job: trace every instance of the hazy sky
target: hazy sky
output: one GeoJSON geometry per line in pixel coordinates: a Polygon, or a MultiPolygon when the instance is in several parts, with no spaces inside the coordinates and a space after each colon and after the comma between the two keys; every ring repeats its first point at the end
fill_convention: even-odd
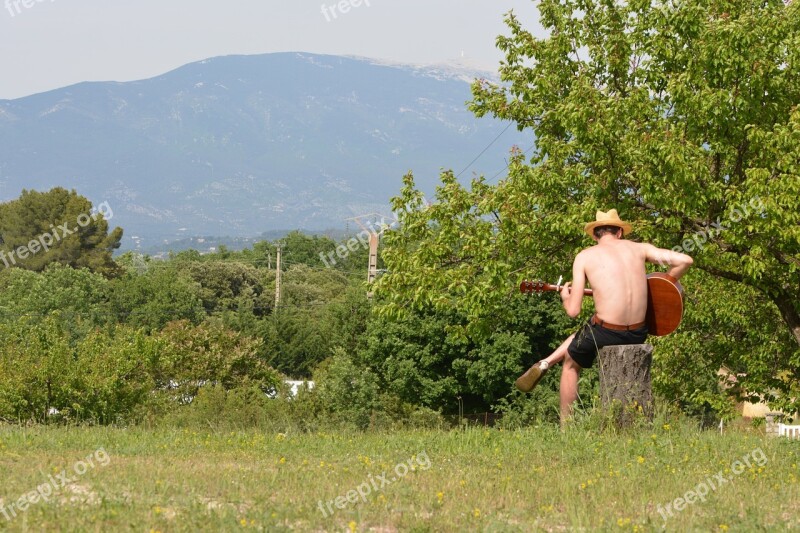
{"type": "Polygon", "coordinates": [[[498,35],[508,33],[502,18],[511,8],[533,30],[538,14],[533,0],[228,0],[0,0],[0,57],[0,99],[15,98],[83,81],[130,80],[152,77],[196,60],[222,55],[296,51],[373,57],[412,63],[440,63],[463,58],[470,63],[493,71],[501,58],[494,41],[498,35]]]}

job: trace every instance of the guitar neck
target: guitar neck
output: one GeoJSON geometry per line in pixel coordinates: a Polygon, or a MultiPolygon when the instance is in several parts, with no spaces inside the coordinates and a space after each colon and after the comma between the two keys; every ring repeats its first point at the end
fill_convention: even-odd
{"type": "MultiPolygon", "coordinates": [[[[563,286],[546,283],[539,281],[532,281],[524,280],[520,286],[520,291],[524,293],[541,292],[560,292],[563,286]]],[[[593,296],[593,290],[588,288],[583,291],[584,296],[593,296]]]]}
{"type": "MultiPolygon", "coordinates": [[[[543,290],[547,291],[560,292],[563,287],[564,286],[559,286],[548,284],[547,284],[545,289],[543,290]]],[[[584,296],[592,296],[593,294],[593,290],[591,289],[585,288],[583,292],[584,296]]]]}

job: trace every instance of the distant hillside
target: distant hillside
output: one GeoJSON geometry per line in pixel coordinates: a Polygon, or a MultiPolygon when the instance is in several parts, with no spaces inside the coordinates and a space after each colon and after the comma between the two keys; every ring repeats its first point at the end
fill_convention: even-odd
{"type": "MultiPolygon", "coordinates": [[[[374,211],[387,212],[388,199],[398,191],[402,175],[412,169],[423,187],[431,192],[441,167],[461,170],[507,126],[491,119],[476,119],[464,106],[470,97],[467,73],[462,71],[381,65],[369,60],[295,53],[222,57],[191,64],[152,79],[127,83],[105,82],[85,83],[19,99],[0,101],[0,200],[16,198],[23,187],[43,190],[58,185],[74,188],[97,203],[107,200],[114,210],[113,224],[125,228],[125,248],[145,247],[168,240],[196,235],[254,236],[270,230],[290,228],[320,229],[343,226],[345,218],[374,211]]],[[[510,128],[468,172],[495,173],[505,167],[505,158],[511,145],[530,145],[533,139],[510,128]]]]}

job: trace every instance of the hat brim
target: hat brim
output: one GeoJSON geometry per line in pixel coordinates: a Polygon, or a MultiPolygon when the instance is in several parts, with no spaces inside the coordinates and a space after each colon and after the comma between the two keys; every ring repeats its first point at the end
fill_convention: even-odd
{"type": "Polygon", "coordinates": [[[584,229],[585,232],[588,236],[593,237],[593,231],[596,227],[605,226],[612,226],[621,228],[623,232],[623,236],[627,236],[632,230],[631,224],[623,221],[618,222],[614,221],[595,221],[593,222],[587,223],[584,229]]]}

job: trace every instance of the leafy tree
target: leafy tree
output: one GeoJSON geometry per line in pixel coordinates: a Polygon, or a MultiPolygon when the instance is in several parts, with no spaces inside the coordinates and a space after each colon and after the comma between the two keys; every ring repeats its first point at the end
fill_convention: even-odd
{"type": "Polygon", "coordinates": [[[466,396],[467,391],[462,388],[463,382],[453,373],[453,365],[462,359],[469,350],[468,342],[447,335],[447,327],[457,318],[443,313],[438,314],[421,312],[409,315],[403,321],[385,320],[370,321],[366,348],[360,355],[367,367],[373,368],[384,384],[386,389],[404,400],[417,405],[454,412],[458,409],[457,398],[460,394],[466,396]]]}
{"type": "Polygon", "coordinates": [[[382,378],[386,390],[407,402],[453,413],[458,411],[459,396],[466,412],[486,412],[511,392],[513,379],[531,364],[550,352],[562,338],[568,318],[545,299],[531,299],[516,295],[504,304],[509,311],[507,320],[496,322],[494,330],[487,335],[467,338],[458,333],[467,319],[453,311],[421,311],[407,314],[404,320],[377,317],[369,322],[365,348],[359,352],[360,360],[382,378]]]}
{"type": "Polygon", "coordinates": [[[159,349],[157,340],[146,336],[141,332],[122,327],[92,331],[81,340],[75,341],[64,327],[68,323],[57,311],[36,324],[26,318],[13,323],[0,324],[0,418],[45,422],[52,419],[67,421],[92,421],[107,423],[124,420],[149,399],[153,386],[149,361],[156,360],[159,349]]]}
{"type": "MultiPolygon", "coordinates": [[[[329,238],[315,235],[311,236],[306,235],[299,231],[292,231],[279,241],[283,249],[283,259],[288,267],[290,265],[302,264],[315,267],[324,266],[319,256],[335,249],[336,243],[329,238]]],[[[273,258],[276,257],[276,252],[273,252],[273,258]]],[[[273,247],[277,244],[273,242],[273,247]]]]}
{"type": "Polygon", "coordinates": [[[333,301],[327,310],[328,329],[331,333],[331,345],[343,349],[348,353],[355,353],[365,346],[367,326],[372,316],[372,302],[367,298],[365,286],[361,283],[351,283],[344,293],[342,299],[333,301]]]}
{"type": "Polygon", "coordinates": [[[322,310],[314,310],[295,307],[288,307],[273,314],[263,331],[263,339],[267,348],[269,364],[281,372],[293,378],[309,378],[317,365],[331,355],[331,334],[325,321],[321,320],[322,310]]]}
{"type": "MultiPolygon", "coordinates": [[[[435,204],[427,207],[410,174],[393,205],[402,225],[387,235],[384,256],[389,272],[378,284],[384,297],[383,316],[401,316],[411,308],[456,309],[468,319],[467,331],[485,336],[507,312],[502,302],[523,276],[555,278],[565,273],[578,250],[590,244],[580,230],[598,209],[614,207],[634,223],[637,236],[664,248],[683,247],[703,271],[750,288],[749,297],[774,305],[795,341],[800,344],[800,94],[800,5],[776,0],[715,0],[647,1],[543,0],[538,4],[547,37],[535,38],[512,13],[506,19],[512,35],[497,38],[504,55],[500,85],[481,80],[473,84],[473,112],[512,121],[532,133],[531,160],[520,148],[514,151],[507,178],[495,185],[477,177],[467,189],[449,172],[443,173],[435,204]]],[[[728,356],[741,361],[766,359],[773,349],[768,339],[786,340],[771,324],[760,338],[757,357],[740,347],[728,356]]],[[[797,355],[779,358],[784,370],[797,374],[797,355]]],[[[701,312],[724,306],[728,295],[705,293],[716,305],[701,312]]],[[[705,357],[699,346],[685,346],[691,357],[705,357]]],[[[712,324],[710,315],[697,323],[712,324]]]]}
{"type": "Polygon", "coordinates": [[[685,286],[687,311],[681,328],[674,334],[655,340],[653,383],[654,389],[662,398],[694,414],[706,416],[713,412],[727,417],[734,413],[734,401],[749,400],[757,403],[768,399],[775,407],[791,412],[795,410],[791,403],[797,400],[800,384],[800,351],[795,348],[790,332],[781,325],[780,313],[772,303],[760,296],[757,290],[699,271],[690,273],[685,286]],[[724,367],[736,378],[736,388],[724,389],[718,371],[724,367]],[[775,396],[778,390],[787,394],[775,396]],[[720,296],[725,295],[723,305],[720,296]]]}
{"type": "Polygon", "coordinates": [[[266,364],[258,355],[258,346],[261,341],[228,329],[220,321],[210,320],[196,326],[185,320],[170,322],[156,337],[164,341],[164,349],[159,360],[151,362],[157,387],[180,400],[188,401],[196,395],[200,387],[207,385],[217,385],[227,389],[252,386],[259,387],[264,393],[274,389],[281,380],[280,375],[266,364]]]}
{"type": "MultiPolygon", "coordinates": [[[[511,210],[525,206],[537,211],[526,221],[542,233],[543,243],[520,243],[535,256],[561,238],[574,241],[579,222],[591,218],[594,210],[614,205],[637,223],[637,233],[643,238],[665,247],[682,246],[695,255],[696,265],[714,275],[751,285],[774,302],[800,345],[800,107],[800,7],[777,0],[695,0],[675,2],[634,1],[625,3],[576,0],[561,2],[546,0],[541,3],[542,22],[552,35],[536,40],[511,14],[507,20],[513,36],[497,40],[507,59],[501,69],[504,86],[476,83],[472,108],[480,115],[490,113],[535,131],[537,151],[531,166],[515,167],[504,216],[519,221],[511,210]],[[694,250],[705,237],[702,249],[694,250]]],[[[567,246],[559,256],[572,255],[574,247],[567,246]]]]}
{"type": "MultiPolygon", "coordinates": [[[[77,269],[53,263],[42,272],[36,272],[19,269],[10,269],[0,272],[0,321],[15,321],[23,317],[29,318],[33,324],[39,322],[57,310],[66,321],[78,317],[82,318],[81,324],[88,327],[106,324],[112,321],[107,303],[109,282],[101,275],[93,273],[86,269],[77,269]]],[[[72,326],[78,324],[73,320],[72,326]]]]}
{"type": "Polygon", "coordinates": [[[109,302],[112,311],[119,321],[137,327],[144,327],[148,332],[161,329],[170,321],[185,319],[197,324],[206,317],[201,298],[201,287],[176,263],[152,262],[142,274],[129,273],[111,282],[109,302]]]}
{"type": "MultiPolygon", "coordinates": [[[[348,277],[342,273],[332,269],[316,269],[303,265],[289,266],[282,278],[282,305],[289,307],[300,307],[308,309],[318,308],[328,303],[341,298],[351,283],[348,277]]],[[[270,272],[267,276],[269,282],[273,288],[275,279],[274,272],[270,272]]]]}
{"type": "Polygon", "coordinates": [[[314,373],[315,388],[312,392],[319,406],[343,424],[350,423],[362,430],[370,426],[376,411],[380,409],[380,389],[378,377],[369,369],[359,367],[353,361],[343,350],[337,349],[314,373]]]}
{"type": "Polygon", "coordinates": [[[211,315],[220,311],[241,309],[260,316],[267,314],[274,304],[273,294],[265,292],[263,284],[263,275],[255,266],[234,262],[212,261],[214,262],[184,262],[181,266],[185,265],[187,274],[200,286],[200,295],[206,312],[211,315]]]}
{"type": "MultiPolygon", "coordinates": [[[[310,377],[315,366],[330,356],[333,347],[345,343],[342,336],[345,332],[335,330],[341,324],[332,318],[333,307],[342,305],[353,284],[345,274],[333,269],[315,269],[302,264],[289,267],[283,275],[281,304],[260,326],[261,336],[264,340],[270,364],[285,374],[295,377],[310,377]]],[[[270,294],[274,294],[275,272],[268,272],[266,276],[270,294]]]]}
{"type": "Polygon", "coordinates": [[[108,218],[114,215],[107,204],[100,205],[105,209],[94,209],[90,201],[74,192],[58,187],[44,193],[24,190],[20,198],[0,205],[0,253],[1,267],[15,266],[40,272],[49,264],[56,262],[78,268],[84,267],[108,277],[119,275],[119,269],[112,259],[112,252],[119,247],[123,232],[121,228],[116,228],[109,233],[108,218]]]}

